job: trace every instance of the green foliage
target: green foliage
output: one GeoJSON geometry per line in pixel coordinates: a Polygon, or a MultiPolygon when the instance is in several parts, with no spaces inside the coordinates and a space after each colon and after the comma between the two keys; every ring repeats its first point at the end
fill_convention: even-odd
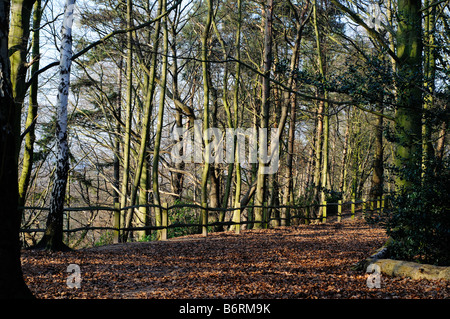
{"type": "Polygon", "coordinates": [[[137,241],[140,242],[147,242],[151,241],[155,238],[156,238],[156,233],[154,233],[155,235],[153,235],[153,233],[152,234],[140,236],[137,241]]]}
{"type": "Polygon", "coordinates": [[[413,186],[407,191],[400,190],[390,199],[392,204],[386,215],[385,226],[388,234],[393,240],[388,249],[391,258],[441,265],[450,265],[450,211],[449,207],[450,197],[450,164],[448,159],[442,162],[430,161],[423,177],[421,177],[421,168],[405,169],[396,173],[410,178],[414,175],[413,186]]]}
{"type": "Polygon", "coordinates": [[[113,236],[114,238],[113,232],[109,231],[106,231],[101,234],[99,238],[94,244],[95,247],[106,245],[109,245],[113,243],[113,236]]]}
{"type": "MultiPolygon", "coordinates": [[[[176,207],[169,211],[168,217],[169,221],[169,225],[180,224],[198,224],[198,217],[196,217],[195,213],[192,208],[188,207],[176,207]]],[[[175,228],[169,228],[167,234],[168,238],[171,238],[188,235],[197,233],[197,227],[179,227],[175,228]]],[[[178,200],[173,204],[175,205],[192,204],[178,200]]]]}

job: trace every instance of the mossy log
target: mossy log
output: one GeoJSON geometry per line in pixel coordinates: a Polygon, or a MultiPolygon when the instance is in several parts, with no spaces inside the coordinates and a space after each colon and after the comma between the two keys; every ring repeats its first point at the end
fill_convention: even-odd
{"type": "Polygon", "coordinates": [[[440,280],[438,279],[450,280],[450,266],[438,266],[427,264],[422,264],[413,262],[389,259],[384,259],[387,254],[387,246],[393,241],[390,237],[385,244],[374,252],[371,256],[359,262],[352,267],[353,270],[362,271],[366,271],[366,270],[370,264],[378,265],[382,274],[393,277],[395,276],[402,277],[408,277],[412,279],[419,279],[440,280]]]}
{"type": "Polygon", "coordinates": [[[450,266],[438,266],[427,264],[423,264],[412,262],[398,260],[386,259],[379,259],[372,263],[379,266],[381,273],[390,276],[408,277],[414,279],[422,279],[437,280],[441,279],[450,280],[450,266]]]}

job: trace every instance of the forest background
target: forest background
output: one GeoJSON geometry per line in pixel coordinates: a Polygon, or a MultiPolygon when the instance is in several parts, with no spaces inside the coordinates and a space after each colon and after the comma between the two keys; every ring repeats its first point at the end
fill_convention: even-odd
{"type": "MultiPolygon", "coordinates": [[[[250,227],[259,228],[266,212],[261,205],[304,205],[390,196],[391,209],[383,216],[371,216],[385,225],[399,256],[442,264],[449,263],[445,245],[449,238],[447,133],[449,90],[449,1],[401,0],[342,2],[336,0],[274,1],[103,1],[68,1],[65,10],[52,1],[13,0],[11,4],[8,44],[14,119],[9,118],[12,125],[14,157],[7,159],[18,175],[2,174],[2,189],[17,177],[22,229],[45,229],[44,234],[27,230],[20,235],[22,244],[56,250],[117,241],[158,239],[160,232],[98,231],[63,234],[62,228],[113,225],[117,228],[161,225],[161,204],[195,204],[210,208],[256,206],[243,212],[243,220],[256,221],[250,227]],[[173,134],[174,128],[193,132],[195,120],[202,120],[203,132],[210,128],[278,128],[280,168],[273,174],[264,174],[265,162],[201,163],[176,162],[171,156],[172,146],[184,141],[173,134]],[[62,207],[92,207],[80,212],[69,212],[62,207]],[[101,210],[103,206],[116,207],[116,212],[101,210]],[[122,208],[153,203],[153,207],[122,208]]],[[[234,213],[180,208],[172,213],[172,223],[212,220],[232,220],[234,213]]],[[[270,209],[273,225],[286,225],[291,209],[270,209]]],[[[204,143],[204,152],[214,152],[213,143],[204,143]]],[[[311,216],[320,217],[323,209],[310,211],[311,216]]]]}

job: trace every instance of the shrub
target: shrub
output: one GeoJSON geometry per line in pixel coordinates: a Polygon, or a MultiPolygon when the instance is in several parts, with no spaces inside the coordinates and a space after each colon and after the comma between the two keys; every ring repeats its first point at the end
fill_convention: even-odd
{"type": "MultiPolygon", "coordinates": [[[[168,217],[169,221],[169,224],[198,224],[198,218],[195,214],[195,211],[190,207],[178,207],[173,209],[169,213],[168,217]]],[[[179,227],[175,228],[168,228],[168,238],[183,236],[197,233],[198,229],[197,227],[179,227]]],[[[180,201],[176,201],[173,205],[177,205],[190,204],[185,202],[180,201]]]]}
{"type": "Polygon", "coordinates": [[[385,227],[388,235],[394,240],[388,247],[389,254],[392,258],[441,265],[450,265],[450,213],[449,209],[450,197],[450,180],[449,159],[441,162],[433,161],[429,163],[426,173],[422,179],[420,169],[398,172],[396,174],[408,174],[408,176],[420,176],[413,181],[412,187],[407,190],[401,190],[395,195],[390,198],[392,206],[387,212],[385,227]]]}

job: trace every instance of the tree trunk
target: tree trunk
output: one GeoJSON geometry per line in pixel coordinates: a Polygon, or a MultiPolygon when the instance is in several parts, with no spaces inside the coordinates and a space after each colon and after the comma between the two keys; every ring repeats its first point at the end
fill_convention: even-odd
{"type": "MultiPolygon", "coordinates": [[[[122,208],[126,206],[129,186],[130,166],[131,137],[132,115],[132,101],[133,103],[132,94],[133,90],[132,67],[133,50],[132,33],[130,30],[127,34],[126,75],[127,86],[126,91],[126,109],[125,113],[126,119],[125,126],[124,139],[123,162],[122,182],[121,189],[121,196],[120,207],[122,208]]],[[[127,0],[127,29],[132,27],[132,0],[127,0]]],[[[126,214],[120,218],[124,226],[126,226],[126,214]]],[[[125,231],[121,235],[120,241],[124,241],[126,236],[125,231]]]]}
{"type": "Polygon", "coordinates": [[[351,201],[355,201],[357,197],[359,183],[361,176],[361,142],[361,119],[357,117],[361,113],[358,109],[353,112],[353,120],[354,126],[352,132],[352,138],[353,142],[350,149],[351,157],[352,176],[351,177],[351,201]]]}
{"type": "MultiPolygon", "coordinates": [[[[328,177],[329,137],[329,117],[328,113],[329,107],[328,102],[324,101],[320,101],[323,111],[322,117],[323,123],[323,134],[322,138],[323,144],[323,149],[320,149],[322,160],[322,165],[320,174],[316,174],[317,180],[318,182],[320,178],[320,203],[321,205],[326,198],[326,193],[328,177]]],[[[316,0],[313,2],[313,9],[314,27],[316,39],[316,47],[319,71],[322,83],[325,88],[326,82],[326,59],[321,41],[322,37],[319,30],[317,9],[318,9],[316,0]]],[[[319,88],[319,96],[328,99],[328,91],[323,88],[319,88]]],[[[322,214],[322,206],[319,209],[319,218],[322,214]]],[[[317,173],[317,166],[316,171],[317,173]]]]}
{"type": "Polygon", "coordinates": [[[11,25],[9,33],[9,52],[11,67],[11,79],[13,95],[17,110],[16,115],[17,116],[16,125],[13,129],[15,130],[16,142],[18,146],[16,149],[16,159],[18,159],[20,150],[21,138],[20,140],[21,120],[21,111],[26,93],[26,81],[27,69],[26,62],[28,51],[28,43],[30,31],[30,19],[33,6],[35,0],[12,0],[11,21],[11,25]]]}
{"type": "MultiPolygon", "coordinates": [[[[154,204],[158,206],[155,209],[155,218],[156,226],[162,226],[162,219],[160,206],[162,205],[159,189],[159,157],[161,141],[163,122],[164,109],[167,74],[168,58],[167,59],[168,45],[168,37],[167,20],[166,16],[162,22],[163,26],[163,52],[164,50],[163,58],[161,86],[160,100],[157,118],[157,127],[154,147],[154,151],[152,167],[152,175],[153,197],[154,204]]],[[[160,0],[161,13],[166,11],[166,0],[160,0]]],[[[157,240],[162,239],[162,231],[158,229],[157,234],[157,240]]],[[[159,34],[159,27],[158,32],[159,34]]]]}
{"type": "MultiPolygon", "coordinates": [[[[372,200],[379,199],[383,194],[384,173],[383,164],[383,116],[376,116],[375,137],[375,150],[373,163],[372,186],[370,192],[370,199],[372,200]]],[[[378,112],[382,112],[382,108],[380,107],[378,112]]]]}
{"type": "MultiPolygon", "coordinates": [[[[30,86],[28,113],[25,125],[26,129],[29,130],[25,137],[25,145],[23,159],[22,170],[19,181],[19,207],[24,206],[25,205],[26,197],[32,171],[35,136],[35,124],[37,116],[38,106],[37,96],[38,86],[38,78],[36,77],[32,82],[30,86]]],[[[31,68],[31,74],[39,70],[39,55],[40,39],[39,41],[40,34],[39,30],[41,19],[41,0],[36,0],[34,7],[33,22],[33,31],[34,29],[32,44],[32,60],[35,60],[31,68]]]]}
{"type": "MultiPolygon", "coordinates": [[[[427,174],[430,160],[434,157],[434,151],[431,139],[432,137],[432,123],[435,116],[432,112],[434,108],[435,75],[436,73],[435,24],[436,6],[432,5],[426,12],[425,19],[425,27],[424,40],[426,46],[424,50],[424,81],[423,85],[425,90],[423,107],[424,109],[422,128],[422,174],[427,174]]],[[[426,0],[423,6],[427,7],[430,5],[430,1],[426,0]]]]}
{"type": "Polygon", "coordinates": [[[17,118],[14,113],[18,111],[15,107],[10,79],[10,65],[8,55],[8,34],[10,1],[0,0],[0,201],[3,205],[0,214],[0,298],[31,298],[33,297],[23,279],[20,258],[20,249],[19,232],[21,219],[17,207],[18,202],[17,163],[15,156],[15,151],[17,146],[15,133],[12,129],[16,124],[17,118]]]}
{"type": "MultiPolygon", "coordinates": [[[[209,172],[210,185],[209,189],[209,207],[216,208],[220,207],[220,170],[217,162],[215,159],[214,163],[210,163],[209,172]]],[[[213,85],[210,72],[207,72],[208,79],[212,100],[212,112],[210,112],[211,118],[211,128],[217,128],[218,95],[217,89],[213,85]]],[[[218,221],[224,221],[225,216],[224,212],[219,212],[219,216],[218,221]]],[[[220,225],[217,229],[217,231],[221,231],[220,225]]],[[[216,140],[212,141],[213,145],[217,142],[216,140]]],[[[226,98],[224,95],[224,102],[226,98]]],[[[214,151],[217,152],[217,149],[214,151]]]]}
{"type": "Polygon", "coordinates": [[[313,181],[314,191],[313,200],[318,201],[321,187],[322,160],[323,140],[323,117],[324,103],[319,100],[318,105],[316,129],[315,148],[314,176],[313,181]]]}
{"type": "MultiPolygon", "coordinates": [[[[150,178],[149,159],[149,155],[150,154],[146,153],[145,158],[143,164],[141,175],[139,183],[140,183],[139,187],[138,204],[141,205],[147,205],[149,202],[149,190],[151,187],[150,178]]],[[[149,217],[150,213],[149,207],[143,206],[138,207],[139,215],[139,226],[150,226],[151,221],[149,217]]],[[[151,234],[150,230],[143,230],[138,232],[139,238],[143,238],[151,234]]]]}
{"type": "Polygon", "coordinates": [[[339,190],[342,195],[342,197],[344,200],[347,189],[347,183],[348,161],[348,151],[349,139],[350,117],[350,108],[347,112],[347,120],[345,133],[343,150],[342,157],[342,165],[340,179],[340,185],[339,190]]]}
{"type": "Polygon", "coordinates": [[[397,52],[398,56],[397,71],[397,92],[398,96],[397,107],[395,117],[395,126],[396,144],[394,160],[395,167],[402,173],[396,175],[396,189],[407,191],[413,185],[413,180],[417,178],[412,172],[417,171],[420,166],[422,151],[421,151],[422,94],[421,88],[422,80],[422,47],[421,0],[399,0],[397,4],[398,8],[397,12],[400,17],[396,36],[397,40],[397,52]]]}
{"type": "MultiPolygon", "coordinates": [[[[171,26],[172,39],[170,45],[173,57],[172,62],[172,92],[174,100],[180,100],[179,90],[178,85],[178,76],[179,72],[178,67],[177,52],[177,25],[178,11],[175,11],[176,16],[173,21],[174,21],[171,26]]],[[[183,186],[184,178],[184,174],[179,173],[185,169],[185,161],[177,161],[174,165],[177,172],[171,172],[171,180],[172,192],[177,195],[174,195],[174,199],[179,201],[182,197],[183,186]]],[[[175,123],[176,127],[181,129],[183,127],[182,118],[182,109],[175,102],[175,123]]],[[[183,156],[183,149],[180,149],[180,156],[183,156]]],[[[173,143],[176,143],[182,141],[182,136],[181,138],[173,143]]]]}
{"type": "Polygon", "coordinates": [[[119,229],[121,225],[120,197],[119,189],[120,185],[120,150],[121,140],[120,136],[121,132],[121,127],[120,123],[121,119],[122,99],[122,76],[123,58],[121,57],[119,62],[118,79],[118,92],[116,113],[117,117],[115,123],[114,151],[113,164],[113,176],[114,178],[113,183],[114,187],[113,191],[114,217],[114,226],[117,230],[114,231],[114,243],[119,243],[121,235],[119,229]]]}
{"type": "Polygon", "coordinates": [[[50,203],[50,208],[45,232],[43,237],[36,247],[54,251],[63,251],[69,249],[63,242],[63,220],[65,196],[66,190],[69,165],[69,152],[67,134],[67,113],[68,99],[70,84],[70,75],[72,52],[72,31],[73,13],[75,0],[67,0],[66,4],[62,30],[62,42],[60,51],[61,55],[60,62],[60,83],[58,88],[57,103],[57,121],[56,128],[57,154],[55,176],[50,203]]]}
{"type": "MultiPolygon", "coordinates": [[[[155,52],[152,57],[151,67],[148,81],[146,99],[144,109],[144,115],[141,132],[141,141],[138,154],[136,171],[132,188],[130,199],[130,206],[135,205],[138,190],[141,183],[142,172],[146,169],[144,164],[147,159],[147,151],[149,136],[154,92],[156,84],[156,69],[157,53],[159,45],[160,22],[159,20],[155,23],[154,44],[153,48],[155,52]]],[[[167,43],[164,43],[164,50],[161,85],[160,100],[158,115],[157,133],[155,142],[154,161],[156,157],[156,168],[158,168],[159,160],[159,153],[162,125],[163,114],[165,98],[167,67],[167,43]]],[[[135,209],[131,208],[128,212],[127,217],[126,228],[131,227],[135,209]]],[[[167,38],[166,18],[163,18],[164,30],[164,42],[167,38]]],[[[162,12],[164,4],[160,3],[157,15],[158,17],[162,12]]],[[[153,192],[155,200],[156,198],[159,202],[159,187],[157,187],[157,193],[153,192]]],[[[158,173],[156,170],[156,185],[158,185],[158,173]]],[[[124,232],[124,239],[127,239],[128,232],[124,232]]],[[[154,174],[154,170],[152,170],[152,175],[154,174]]],[[[160,203],[156,205],[162,205],[160,203]]]]}
{"type": "MultiPolygon", "coordinates": [[[[260,128],[266,129],[266,134],[259,134],[259,151],[263,148],[268,148],[269,117],[270,103],[270,73],[272,62],[272,40],[273,0],[268,0],[264,11],[266,14],[265,18],[264,39],[264,63],[263,70],[264,76],[262,79],[262,96],[260,128]]],[[[255,206],[262,206],[266,199],[267,185],[267,176],[264,171],[265,165],[260,152],[258,160],[257,187],[255,197],[255,206]]],[[[263,222],[263,208],[259,207],[255,207],[254,212],[254,218],[255,222],[254,229],[260,229],[263,227],[262,220],[263,222]]]]}
{"type": "MultiPolygon", "coordinates": [[[[284,103],[290,105],[290,117],[288,139],[288,146],[286,163],[287,167],[287,177],[288,181],[285,192],[284,205],[294,205],[293,182],[293,166],[295,134],[297,100],[296,95],[289,92],[284,92],[284,103]]],[[[303,9],[301,16],[298,15],[297,8],[293,8],[296,19],[296,34],[293,51],[290,62],[290,71],[297,70],[299,57],[301,40],[302,36],[303,28],[309,16],[304,19],[308,6],[303,9]]],[[[281,226],[289,226],[290,222],[290,209],[285,207],[282,211],[281,226]]],[[[295,72],[292,72],[288,80],[288,87],[293,90],[295,90],[295,79],[294,81],[295,72]]]]}
{"type": "MultiPolygon", "coordinates": [[[[209,127],[209,99],[210,90],[208,78],[209,67],[208,58],[208,50],[207,46],[213,15],[213,7],[212,0],[207,0],[208,13],[206,22],[201,41],[202,43],[201,52],[203,79],[203,93],[204,97],[203,108],[203,140],[205,143],[203,166],[201,185],[201,205],[206,208],[208,204],[208,193],[207,188],[210,164],[209,156],[210,152],[210,143],[207,143],[207,131],[209,127]]],[[[208,212],[206,209],[202,209],[201,218],[201,223],[203,226],[203,235],[207,235],[207,230],[206,225],[208,221],[208,212]]]]}
{"type": "MultiPolygon", "coordinates": [[[[239,150],[234,143],[235,149],[235,185],[234,208],[240,208],[241,188],[241,164],[239,160],[239,150]]],[[[239,124],[239,99],[240,71],[240,63],[238,62],[236,64],[236,69],[234,93],[233,103],[234,115],[234,128],[237,128],[239,124]]],[[[238,24],[236,34],[236,59],[240,62],[241,52],[241,47],[240,43],[241,39],[242,15],[242,4],[241,0],[237,0],[238,12],[238,24]]],[[[235,210],[233,213],[233,220],[238,221],[241,211],[235,210]]]]}
{"type": "MultiPolygon", "coordinates": [[[[444,154],[446,142],[447,128],[447,121],[443,121],[443,122],[439,131],[437,144],[436,149],[436,159],[441,162],[444,157],[444,154]]],[[[446,109],[447,111],[448,105],[447,103],[444,107],[445,111],[446,109]]]]}
{"type": "MultiPolygon", "coordinates": [[[[226,113],[227,125],[228,128],[234,128],[230,104],[228,101],[228,91],[229,93],[228,84],[229,80],[228,73],[228,66],[226,63],[224,66],[222,90],[222,97],[223,107],[226,113]]],[[[227,208],[231,191],[232,181],[233,179],[234,163],[228,163],[227,172],[227,176],[223,195],[221,205],[222,208],[227,208]]],[[[211,207],[215,207],[214,202],[218,205],[219,201],[218,196],[220,192],[220,186],[218,182],[219,176],[219,169],[215,163],[214,166],[214,172],[211,176],[211,207]],[[213,200],[214,196],[216,199],[213,200]]],[[[217,90],[213,88],[210,74],[208,74],[214,100],[214,110],[212,113],[212,126],[217,128],[217,121],[218,101],[217,90]]],[[[213,28],[221,45],[223,58],[225,61],[228,57],[228,51],[214,20],[212,22],[213,28]]],[[[226,211],[219,211],[219,222],[225,222],[226,211]]],[[[223,225],[219,225],[214,229],[217,231],[223,231],[224,229],[223,225]]],[[[236,153],[236,135],[233,140],[233,149],[236,153]]],[[[237,116],[236,112],[234,116],[237,116]]]]}

